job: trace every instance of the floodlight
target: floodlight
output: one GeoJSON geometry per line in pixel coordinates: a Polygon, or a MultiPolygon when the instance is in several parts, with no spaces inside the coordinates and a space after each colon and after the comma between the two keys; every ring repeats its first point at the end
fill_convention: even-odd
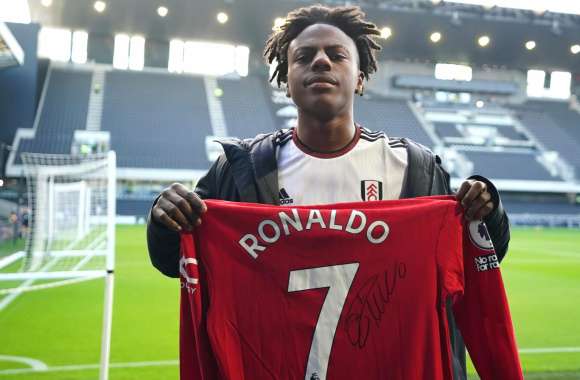
{"type": "Polygon", "coordinates": [[[486,47],[490,44],[491,40],[489,36],[485,35],[478,37],[478,43],[480,47],[486,47]]]}
{"type": "Polygon", "coordinates": [[[229,17],[225,12],[219,12],[217,15],[217,21],[222,24],[224,24],[228,21],[229,17]]]}
{"type": "Polygon", "coordinates": [[[107,4],[103,1],[98,0],[100,1],[95,1],[94,5],[94,9],[98,12],[101,13],[105,11],[107,4]]]}
{"type": "Polygon", "coordinates": [[[157,12],[160,17],[163,17],[167,16],[168,12],[168,8],[164,6],[160,6],[157,8],[157,12]]]}
{"type": "Polygon", "coordinates": [[[442,38],[442,34],[439,32],[433,32],[430,36],[430,40],[434,43],[438,43],[441,39],[442,38]]]}
{"type": "Polygon", "coordinates": [[[383,27],[380,32],[380,38],[385,39],[387,39],[391,37],[392,35],[392,29],[389,27],[383,27]]]}
{"type": "Polygon", "coordinates": [[[285,23],[285,18],[280,17],[276,17],[278,18],[275,18],[272,30],[275,31],[281,28],[285,23]]]}
{"type": "Polygon", "coordinates": [[[536,42],[532,40],[525,42],[525,46],[527,50],[531,50],[535,49],[536,45],[536,42]]]}

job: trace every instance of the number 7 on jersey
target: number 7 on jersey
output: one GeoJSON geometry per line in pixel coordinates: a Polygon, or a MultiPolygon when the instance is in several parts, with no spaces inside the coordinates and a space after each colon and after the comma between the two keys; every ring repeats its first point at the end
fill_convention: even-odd
{"type": "Polygon", "coordinates": [[[312,289],[329,288],[321,309],[311,344],[305,376],[305,380],[325,380],[326,376],[329,358],[338,322],[351,285],[359,267],[358,263],[346,264],[290,271],[288,292],[294,292],[312,289]]]}

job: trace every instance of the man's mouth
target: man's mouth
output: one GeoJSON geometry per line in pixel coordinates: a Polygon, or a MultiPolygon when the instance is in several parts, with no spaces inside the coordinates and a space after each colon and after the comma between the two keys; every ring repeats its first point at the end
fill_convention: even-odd
{"type": "Polygon", "coordinates": [[[309,79],[305,82],[305,86],[307,87],[324,88],[328,88],[333,87],[337,85],[337,81],[332,78],[326,77],[314,77],[309,79]]]}

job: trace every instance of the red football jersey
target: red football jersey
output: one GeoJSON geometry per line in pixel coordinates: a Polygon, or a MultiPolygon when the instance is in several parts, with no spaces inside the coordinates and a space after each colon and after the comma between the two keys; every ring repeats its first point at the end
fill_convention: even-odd
{"type": "Polygon", "coordinates": [[[480,222],[464,223],[461,207],[452,197],[425,197],[417,199],[298,207],[284,207],[220,201],[206,201],[208,209],[202,224],[191,233],[181,234],[181,281],[180,370],[182,379],[401,379],[452,379],[451,354],[445,308],[447,298],[452,297],[456,319],[478,373],[483,380],[523,379],[508,306],[497,259],[484,224],[480,222]]]}

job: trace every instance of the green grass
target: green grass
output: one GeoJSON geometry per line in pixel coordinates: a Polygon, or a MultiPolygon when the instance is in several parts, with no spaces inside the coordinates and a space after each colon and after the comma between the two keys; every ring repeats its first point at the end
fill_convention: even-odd
{"type": "MultiPolygon", "coordinates": [[[[519,347],[524,348],[565,347],[580,347],[580,326],[578,322],[580,315],[580,253],[580,231],[559,229],[518,229],[513,232],[509,256],[503,264],[502,271],[508,294],[519,347]]],[[[573,353],[521,354],[522,363],[526,372],[565,371],[576,371],[568,379],[580,379],[580,352],[573,353]]]]}
{"type": "MultiPolygon", "coordinates": [[[[0,313],[0,355],[23,356],[41,360],[49,366],[95,364],[99,362],[102,309],[104,286],[103,279],[85,283],[28,293],[19,297],[0,313]]],[[[177,360],[178,356],[179,284],[176,280],[165,278],[150,265],[145,243],[145,231],[143,226],[118,226],[117,233],[115,288],[111,356],[111,363],[177,360]]],[[[178,366],[111,369],[111,379],[174,379],[178,377],[178,366]]],[[[41,374],[0,375],[0,378],[29,379],[96,379],[97,369],[71,372],[56,372],[41,374]]],[[[14,362],[0,361],[0,369],[25,367],[14,362]]]]}
{"type": "Polygon", "coordinates": [[[17,251],[24,250],[25,243],[24,239],[18,239],[14,241],[10,240],[0,243],[0,258],[7,255],[17,251]]]}
{"type": "MultiPolygon", "coordinates": [[[[513,231],[510,252],[502,268],[520,348],[580,347],[580,232],[576,230],[534,229],[518,229],[513,231]]],[[[0,355],[24,356],[44,361],[49,367],[75,365],[96,364],[99,360],[103,281],[99,280],[80,284],[33,292],[21,296],[0,313],[0,355]]],[[[145,244],[144,226],[118,226],[117,231],[117,257],[111,363],[171,361],[178,359],[178,282],[162,276],[150,265],[145,244]]],[[[572,353],[522,354],[521,359],[528,378],[535,380],[571,380],[580,378],[580,352],[572,353]]],[[[110,379],[177,379],[178,365],[170,365],[130,368],[111,368],[110,379]]],[[[1,379],[37,380],[74,379],[95,379],[98,372],[95,368],[83,370],[11,375],[0,374],[1,379]]],[[[26,367],[25,365],[0,360],[0,370],[26,367]]]]}

